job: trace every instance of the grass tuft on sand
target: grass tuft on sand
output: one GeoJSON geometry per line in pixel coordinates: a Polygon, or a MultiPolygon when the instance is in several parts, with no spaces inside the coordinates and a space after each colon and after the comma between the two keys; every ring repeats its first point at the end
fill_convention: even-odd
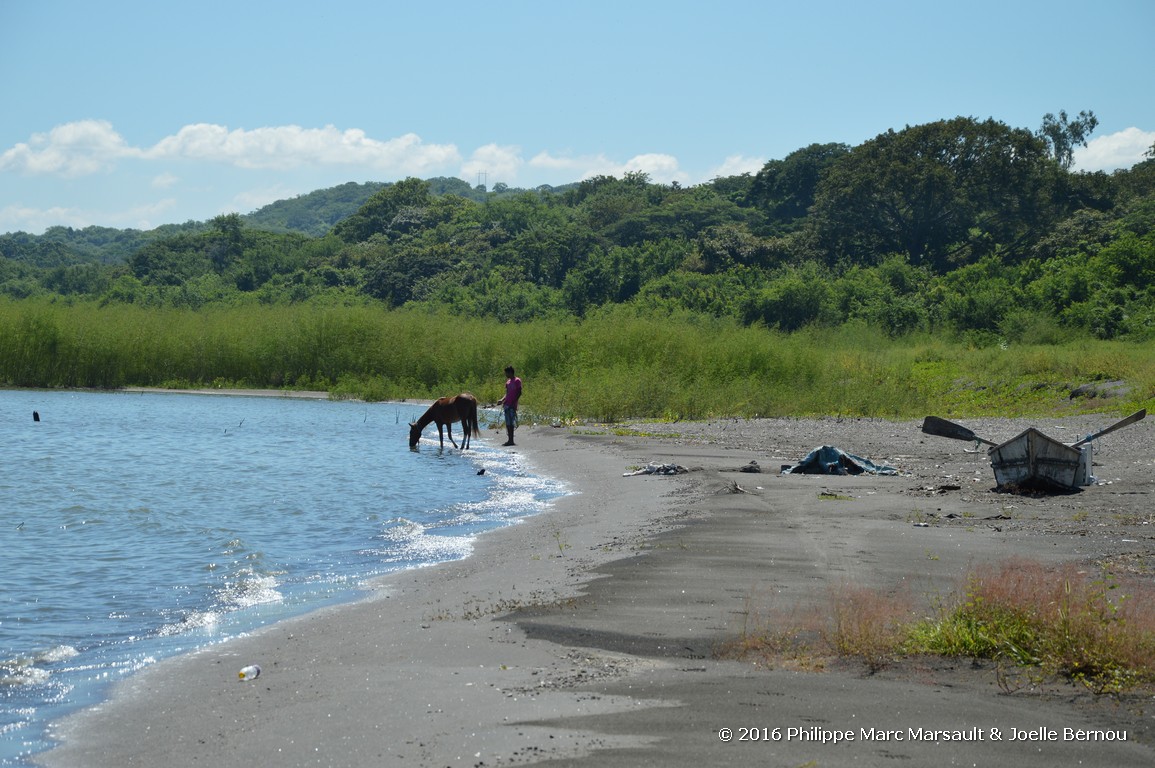
{"type": "Polygon", "coordinates": [[[924,655],[984,659],[998,662],[1003,687],[1018,673],[1033,681],[1064,679],[1081,685],[1099,695],[1155,686],[1155,587],[1148,582],[1107,572],[1091,572],[1073,565],[1053,567],[1027,560],[1018,559],[970,569],[955,594],[935,598],[929,610],[917,611],[909,595],[849,586],[832,592],[827,611],[755,618],[749,613],[739,638],[719,649],[719,656],[819,669],[829,657],[860,659],[873,672],[903,658],[924,655]]]}

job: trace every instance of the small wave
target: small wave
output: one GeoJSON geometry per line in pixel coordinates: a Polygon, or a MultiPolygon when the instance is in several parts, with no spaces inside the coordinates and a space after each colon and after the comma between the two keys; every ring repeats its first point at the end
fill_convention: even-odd
{"type": "Polygon", "coordinates": [[[464,558],[472,551],[472,537],[466,536],[438,535],[430,532],[430,527],[399,516],[390,521],[385,529],[375,537],[384,542],[382,547],[372,550],[363,550],[363,552],[379,557],[386,563],[397,564],[427,564],[464,558]]]}
{"type": "Polygon", "coordinates": [[[35,716],[36,712],[35,708],[18,708],[14,710],[8,710],[9,714],[21,718],[5,724],[0,724],[0,736],[16,732],[30,724],[31,718],[35,716]]]}
{"type": "Polygon", "coordinates": [[[426,532],[426,526],[412,520],[402,517],[396,517],[386,523],[387,527],[375,537],[390,542],[406,542],[414,540],[426,532]]]}
{"type": "Polygon", "coordinates": [[[278,602],[282,600],[283,596],[278,590],[279,583],[275,576],[255,573],[252,569],[243,569],[237,573],[237,578],[226,586],[219,594],[218,598],[223,605],[233,608],[244,608],[256,605],[278,602]]]}
{"type": "Polygon", "coordinates": [[[240,570],[217,591],[214,601],[215,607],[202,610],[193,610],[176,620],[164,624],[156,630],[156,637],[173,637],[189,632],[215,632],[221,624],[226,613],[259,605],[283,602],[285,596],[279,591],[280,584],[275,575],[260,574],[248,567],[240,570]]]}
{"type": "Polygon", "coordinates": [[[17,657],[0,663],[0,685],[12,685],[10,686],[44,684],[51,678],[52,672],[37,665],[57,663],[79,655],[79,651],[71,645],[59,645],[52,648],[26,656],[17,657]]]}
{"type": "Polygon", "coordinates": [[[80,673],[93,679],[102,680],[127,675],[156,663],[157,657],[150,654],[119,659],[104,659],[90,663],[79,664],[68,668],[68,672],[80,673]]]}
{"type": "Polygon", "coordinates": [[[38,656],[37,660],[48,663],[63,661],[79,655],[79,651],[75,647],[68,645],[58,645],[44,652],[38,656]]]}
{"type": "Polygon", "coordinates": [[[17,686],[43,684],[51,677],[51,673],[47,670],[33,665],[33,661],[28,659],[19,659],[0,663],[0,685],[9,686],[17,686]]]}
{"type": "Polygon", "coordinates": [[[213,611],[199,611],[190,614],[179,621],[166,624],[161,627],[156,634],[161,637],[171,637],[192,630],[214,630],[219,624],[221,616],[219,612],[213,611]]]}

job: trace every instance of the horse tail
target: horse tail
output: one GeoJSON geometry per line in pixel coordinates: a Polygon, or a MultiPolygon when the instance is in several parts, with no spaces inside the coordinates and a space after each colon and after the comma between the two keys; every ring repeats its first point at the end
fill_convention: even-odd
{"type": "MultiPolygon", "coordinates": [[[[479,437],[480,433],[478,417],[478,404],[475,398],[471,400],[469,405],[472,435],[479,437]]],[[[467,431],[470,427],[466,427],[467,431]]]]}

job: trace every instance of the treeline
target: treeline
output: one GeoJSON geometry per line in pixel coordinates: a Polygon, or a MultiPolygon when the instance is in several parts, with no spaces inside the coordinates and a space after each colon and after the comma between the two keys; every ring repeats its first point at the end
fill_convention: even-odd
{"type": "Polygon", "coordinates": [[[0,296],[172,309],[294,304],[404,307],[511,322],[579,320],[606,310],[649,318],[703,316],[787,332],[855,323],[892,337],[918,333],[946,334],[982,346],[1008,341],[1042,343],[1082,336],[1136,341],[1155,334],[1155,158],[1114,174],[1070,172],[1072,147],[1084,141],[1096,122],[1089,112],[1071,120],[1062,112],[1035,131],[961,117],[885,133],[856,147],[839,144],[811,145],[765,165],[757,174],[720,178],[694,187],[655,184],[644,174],[594,178],[562,188],[484,190],[457,180],[405,181],[374,186],[351,184],[280,203],[248,216],[230,215],[146,233],[96,229],[51,231],[40,237],[19,233],[0,236],[0,296]]]}

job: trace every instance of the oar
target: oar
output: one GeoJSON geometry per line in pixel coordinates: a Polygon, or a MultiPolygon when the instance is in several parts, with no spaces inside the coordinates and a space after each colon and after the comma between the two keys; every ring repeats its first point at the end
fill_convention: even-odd
{"type": "Polygon", "coordinates": [[[926,416],[922,426],[923,433],[959,440],[982,443],[993,446],[998,444],[977,436],[973,431],[960,425],[935,416],[926,416]]]}
{"type": "Polygon", "coordinates": [[[1146,416],[1146,409],[1141,409],[1116,423],[1098,432],[1083,438],[1071,446],[1077,447],[1094,440],[1113,431],[1141,420],[1146,416]]]}

